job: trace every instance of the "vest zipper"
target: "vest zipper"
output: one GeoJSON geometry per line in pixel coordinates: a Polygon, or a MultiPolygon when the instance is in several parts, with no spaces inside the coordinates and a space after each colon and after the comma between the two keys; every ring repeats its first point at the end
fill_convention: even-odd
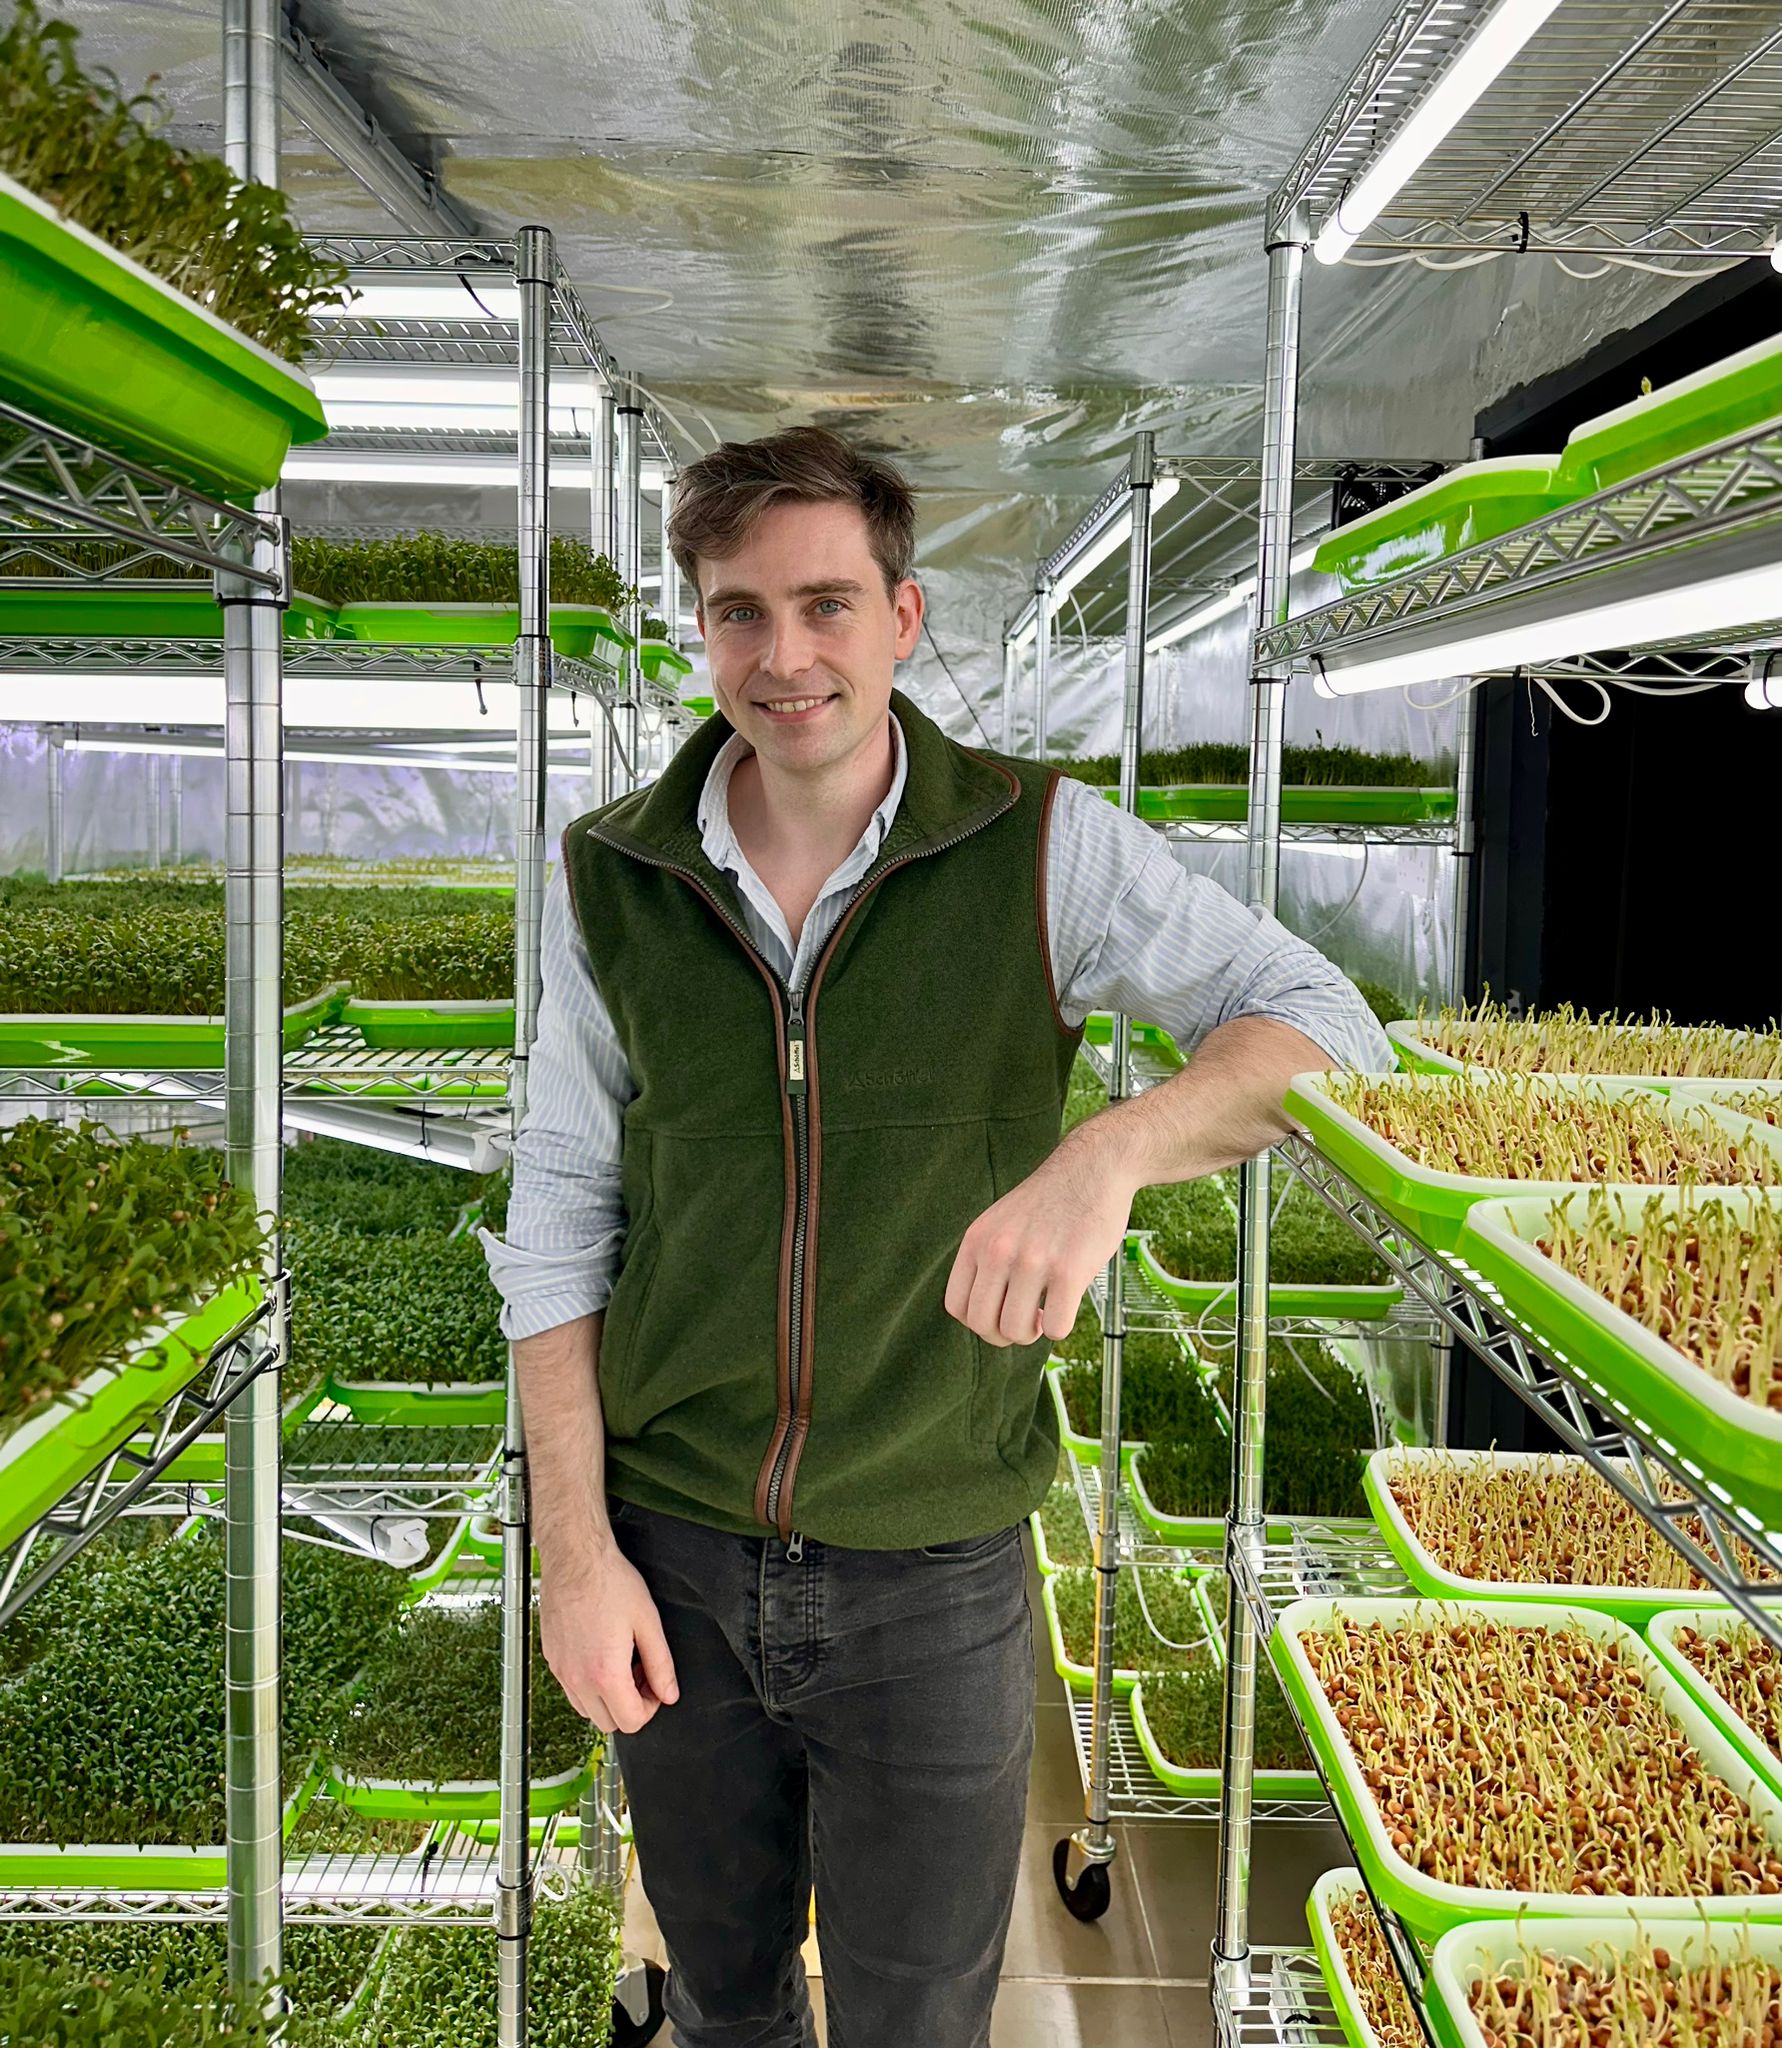
{"type": "Polygon", "coordinates": [[[640,851],[632,844],[602,840],[645,864],[676,874],[711,906],[786,1005],[783,1047],[784,1085],[791,1116],[794,1165],[794,1220],[788,1281],[786,1402],[764,1465],[768,1475],[764,1499],[767,1520],[786,1541],[788,1561],[802,1562],[804,1540],[791,1524],[796,1468],[801,1451],[800,1406],[810,1398],[809,1378],[803,1371],[806,1340],[804,1297],[807,1271],[813,1256],[810,1091],[816,1072],[815,1004],[825,970],[856,909],[885,880],[902,867],[952,849],[1011,808],[1018,799],[1018,789],[998,809],[945,839],[911,850],[855,886],[809,977],[794,988],[778,976],[755,947],[745,928],[693,873],[671,860],[640,851]]]}

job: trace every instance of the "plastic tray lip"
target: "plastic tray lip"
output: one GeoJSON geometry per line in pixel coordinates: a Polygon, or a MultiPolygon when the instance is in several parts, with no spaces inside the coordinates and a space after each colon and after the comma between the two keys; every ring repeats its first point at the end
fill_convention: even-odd
{"type": "Polygon", "coordinates": [[[1715,1607],[1703,1605],[1669,1610],[1654,1617],[1646,1632],[1651,1650],[1714,1719],[1718,1720],[1736,1748],[1744,1753],[1752,1769],[1776,1792],[1782,1793],[1782,1758],[1708,1677],[1697,1668],[1675,1640],[1677,1630],[1687,1626],[1705,1635],[1727,1635],[1746,1618],[1730,1606],[1715,1607]]]}
{"type": "MultiPolygon", "coordinates": [[[[1280,1313],[1299,1313],[1289,1299],[1297,1295],[1316,1296],[1335,1305],[1328,1308],[1306,1309],[1304,1313],[1369,1320],[1383,1319],[1403,1298],[1403,1286],[1400,1282],[1354,1283],[1271,1281],[1270,1294],[1280,1313]]],[[[1227,1295],[1236,1298],[1237,1278],[1219,1281],[1185,1279],[1164,1269],[1151,1248],[1152,1230],[1130,1233],[1137,1241],[1133,1252],[1152,1285],[1186,1306],[1211,1305],[1227,1295]],[[1206,1294],[1207,1303],[1201,1305],[1189,1297],[1206,1294]]]]}
{"type": "Polygon", "coordinates": [[[1689,373],[1581,423],[1567,436],[1566,455],[1594,437],[1640,421],[1656,422],[1662,432],[1664,414],[1677,401],[1710,389],[1722,379],[1782,356],[1782,335],[1775,334],[1700,369],[1689,373]]]}
{"type": "MultiPolygon", "coordinates": [[[[1327,1074],[1309,1073],[1293,1077],[1285,1097],[1289,1110],[1310,1108],[1315,1116],[1329,1122],[1391,1173],[1437,1192],[1477,1199],[1498,1196],[1534,1196],[1552,1199],[1604,1183],[1569,1181],[1509,1180],[1423,1166],[1395,1147],[1362,1120],[1336,1103],[1327,1089],[1327,1074]]],[[[1616,1101],[1652,1096],[1651,1087],[1632,1077],[1533,1074],[1519,1077],[1533,1092],[1565,1096],[1591,1092],[1616,1101]]],[[[1703,1111],[1713,1123],[1725,1125],[1736,1138],[1749,1139],[1782,1169],[1782,1131],[1714,1103],[1686,1103],[1680,1108],[1703,1111]]],[[[1391,1085],[1419,1091],[1451,1089],[1455,1077],[1444,1073],[1402,1073],[1387,1077],[1391,1085]]],[[[1738,1188],[1742,1183],[1704,1184],[1704,1193],[1738,1188]]]]}
{"type": "Polygon", "coordinates": [[[1359,1989],[1352,1977],[1331,1917],[1331,1908],[1341,1899],[1368,1894],[1360,1869],[1350,1864],[1327,1870],[1315,1881],[1307,1900],[1307,1919],[1317,1957],[1334,2005],[1357,2048],[1380,2048],[1379,2037],[1368,2017],[1359,1989]]]}
{"type": "MultiPolygon", "coordinates": [[[[1463,1923],[1448,1930],[1435,1942],[1427,1983],[1431,2001],[1439,2004],[1459,2048],[1487,2048],[1486,2039],[1471,2011],[1467,1985],[1477,1962],[1499,1963],[1521,1953],[1524,1946],[1587,1952],[1592,1945],[1608,1942],[1619,1945],[1651,1933],[1650,1915],[1624,1910],[1591,1917],[1571,1912],[1522,1923],[1504,1919],[1463,1923]]],[[[1752,1916],[1731,1916],[1693,1922],[1666,1920],[1663,1944],[1687,1962],[1714,1954],[1719,1944],[1735,1941],[1747,1928],[1754,1952],[1761,1958],[1782,1965],[1782,1925],[1752,1916]]]]}
{"type": "MultiPolygon", "coordinates": [[[[1150,1726],[1143,1704],[1144,1677],[1162,1674],[1143,1674],[1128,1697],[1128,1711],[1134,1734],[1150,1770],[1159,1783],[1179,1797],[1218,1797],[1224,1776],[1219,1762],[1201,1766],[1179,1766],[1165,1757],[1150,1726]]],[[[1270,1800],[1324,1800],[1323,1786],[1315,1771],[1270,1770],[1259,1768],[1254,1773],[1254,1797],[1270,1800]]]]}
{"type": "MultiPolygon", "coordinates": [[[[1043,1609],[1052,1651],[1054,1668],[1070,1690],[1087,1694],[1093,1690],[1095,1674],[1092,1669],[1079,1664],[1068,1655],[1056,1603],[1056,1590],[1059,1573],[1043,1579],[1040,1590],[1043,1609]]],[[[1113,1689],[1116,1697],[1128,1697],[1141,1676],[1135,1668],[1115,1667],[1113,1674],[1113,1689]]]]}
{"type": "Polygon", "coordinates": [[[1377,544],[1389,533],[1395,539],[1408,511],[1418,519],[1463,511],[1482,498],[1562,495],[1561,453],[1489,457],[1458,464],[1412,490],[1328,533],[1319,549],[1320,563],[1353,554],[1355,541],[1377,544]]]}
{"type": "MultiPolygon", "coordinates": [[[[1598,1917],[1569,1894],[1529,1893],[1461,1885],[1425,1876],[1404,1860],[1386,1837],[1376,1802],[1301,1643],[1299,1635],[1339,1616],[1361,1622],[1466,1616],[1505,1625],[1553,1629],[1574,1625],[1618,1646],[1688,1738],[1709,1771],[1721,1778],[1767,1828],[1771,1840],[1782,1846],[1782,1796],[1768,1786],[1635,1629],[1600,1610],[1516,1602],[1484,1603],[1351,1597],[1308,1597],[1292,1602],[1277,1615],[1271,1648],[1293,1673],[1296,1689],[1310,1709],[1308,1736],[1327,1755],[1357,1826],[1357,1853],[1363,1849],[1397,1889],[1411,1893],[1447,1918],[1514,1920],[1518,1915],[1598,1917]]],[[[1723,1919],[1758,1912],[1771,1919],[1782,1916],[1782,1898],[1768,1904],[1743,1895],[1617,1895],[1604,1910],[1626,1912],[1630,1906],[1650,1919],[1723,1919]]]]}
{"type": "MultiPolygon", "coordinates": [[[[1782,1456],[1782,1413],[1763,1409],[1726,1387],[1680,1351],[1648,1332],[1624,1311],[1547,1256],[1512,1226],[1524,1217],[1544,1221],[1555,1201],[1545,1190],[1531,1188],[1510,1197],[1494,1197],[1470,1210],[1467,1220],[1467,1232],[1604,1328],[1607,1336],[1670,1379],[1677,1388],[1705,1405],[1721,1420],[1768,1439],[1782,1456]]],[[[1689,1195],[1736,1209],[1748,1209],[1763,1203],[1766,1191],[1732,1186],[1689,1190],[1677,1188],[1628,1188],[1615,1186],[1605,1191],[1621,1211],[1656,1199],[1672,1211],[1689,1195]]],[[[1595,1189],[1580,1185],[1563,1191],[1558,1199],[1568,1208],[1588,1201],[1595,1189]]],[[[1782,1205],[1782,1190],[1775,1190],[1773,1199],[1782,1205]]]]}
{"type": "MultiPolygon", "coordinates": [[[[324,1788],[330,1796],[346,1796],[353,1790],[447,1798],[498,1795],[500,1779],[452,1780],[436,1784],[430,1781],[360,1777],[329,1764],[324,1788]]],[[[528,1777],[531,1790],[548,1792],[563,1790],[592,1774],[593,1764],[586,1760],[556,1774],[528,1777]]]]}
{"type": "Polygon", "coordinates": [[[1565,1453],[1395,1445],[1369,1453],[1364,1481],[1377,1528],[1390,1549],[1430,1598],[1497,1604],[1515,1602],[1642,1609],[1654,1618],[1676,1607],[1694,1605],[1709,1607],[1720,1597],[1722,1612],[1734,1612],[1729,1602],[1707,1589],[1663,1589],[1535,1581],[1472,1580],[1449,1570],[1433,1556],[1410,1525],[1390,1488],[1389,1475],[1394,1465],[1427,1465],[1445,1459],[1464,1466],[1518,1467],[1556,1462],[1583,1467],[1588,1461],[1565,1453]]]}

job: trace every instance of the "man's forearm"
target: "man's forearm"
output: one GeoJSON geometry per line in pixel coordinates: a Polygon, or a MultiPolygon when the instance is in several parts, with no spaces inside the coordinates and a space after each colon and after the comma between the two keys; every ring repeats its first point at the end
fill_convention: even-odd
{"type": "Polygon", "coordinates": [[[1267,1148],[1294,1127],[1281,1105],[1287,1084],[1296,1073],[1328,1070],[1333,1062],[1320,1046],[1292,1027],[1264,1017],[1240,1017],[1211,1031],[1182,1073],[1076,1127],[1059,1150],[1075,1149],[1089,1170],[1138,1187],[1193,1179],[1238,1163],[1267,1148]]]}
{"type": "Polygon", "coordinates": [[[598,1385],[598,1363],[603,1314],[593,1314],[514,1342],[513,1351],[525,1424],[529,1495],[533,1533],[543,1568],[554,1576],[575,1577],[603,1560],[613,1547],[604,1484],[604,1427],[598,1385]]]}

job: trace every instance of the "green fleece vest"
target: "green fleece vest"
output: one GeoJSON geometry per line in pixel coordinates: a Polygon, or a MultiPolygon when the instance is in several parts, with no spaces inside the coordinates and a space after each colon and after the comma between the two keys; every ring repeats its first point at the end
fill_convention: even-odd
{"type": "Polygon", "coordinates": [[[708,771],[732,729],[720,715],[699,728],[657,783],[572,824],[562,843],[572,903],[637,1092],[625,1113],[622,1174],[629,1233],[605,1321],[600,1363],[609,1488],[616,1497],[729,1531],[871,1548],[919,1547],[988,1533],[1031,1512],[1056,1471],[1057,1425],[1042,1379],[1047,1346],[987,1346],[945,1313],[944,1292],[964,1231],[1054,1149],[1078,1037],[1058,1013],[1045,930],[1045,845],[1055,773],[1032,764],[969,753],[894,694],[909,760],[905,794],[882,847],[803,987],[788,988],[751,946],[736,892],[703,852],[696,811],[708,771]]]}

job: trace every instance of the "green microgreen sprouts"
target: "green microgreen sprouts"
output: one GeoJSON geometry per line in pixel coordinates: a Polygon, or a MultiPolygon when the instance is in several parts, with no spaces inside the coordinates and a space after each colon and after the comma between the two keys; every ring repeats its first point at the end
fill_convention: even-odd
{"type": "Polygon", "coordinates": [[[1474,1007],[1444,1008],[1434,1019],[1422,1020],[1418,1036],[1433,1048],[1472,1064],[1507,1071],[1749,1079],[1782,1079],[1782,1032],[1774,1023],[1760,1031],[1735,1031],[1719,1025],[1681,1025],[1662,1012],[1640,1019],[1613,1012],[1598,1017],[1568,1004],[1547,1012],[1515,1015],[1489,997],[1474,1007]]]}
{"type": "MultiPolygon", "coordinates": [[[[293,543],[293,573],[297,587],[331,604],[375,602],[456,603],[513,606],[520,602],[519,550],[512,544],[477,541],[425,531],[398,537],[344,542],[300,535],[293,543]]],[[[555,536],[551,543],[551,602],[597,606],[616,613],[631,594],[609,558],[566,536],[555,536]]]]}
{"type": "MultiPolygon", "coordinates": [[[[1157,1747],[1166,1760],[1182,1769],[1221,1768],[1225,1675],[1222,1667],[1207,1659],[1180,1670],[1144,1672],[1142,1680],[1145,1718],[1157,1747]]],[[[1272,1771],[1311,1771],[1312,1763],[1281,1689],[1266,1670],[1259,1677],[1256,1694],[1254,1763],[1257,1769],[1272,1771]]]]}
{"type": "MultiPolygon", "coordinates": [[[[1204,1623],[1193,1600],[1189,1580],[1165,1567],[1135,1566],[1118,1573],[1114,1633],[1114,1668],[1129,1672],[1178,1669],[1209,1656],[1204,1623]]],[[[1098,1574],[1093,1569],[1073,1568],[1057,1573],[1050,1582],[1067,1656],[1080,1667],[1094,1668],[1098,1574]]]]}
{"type": "MultiPolygon", "coordinates": [[[[1282,779],[1286,784],[1343,787],[1422,787],[1439,785],[1451,777],[1441,765],[1406,754],[1388,754],[1343,747],[1287,747],[1282,754],[1282,779]]],[[[1250,756],[1247,744],[1207,742],[1169,750],[1148,750],[1140,756],[1140,781],[1146,787],[1217,784],[1244,785],[1249,781],[1250,756]]],[[[1054,764],[1075,778],[1099,787],[1117,787],[1121,770],[1117,755],[1057,759],[1054,764]]]]}
{"type": "Polygon", "coordinates": [[[1665,1945],[1642,1932],[1629,1946],[1592,1943],[1585,1958],[1540,1947],[1537,1927],[1530,1926],[1518,1959],[1470,1983],[1467,2002],[1488,2048],[1604,2048],[1770,2048],[1782,2035],[1782,1972],[1753,1953],[1749,1929],[1728,1930],[1715,1958],[1685,1968],[1665,1945]]]}

